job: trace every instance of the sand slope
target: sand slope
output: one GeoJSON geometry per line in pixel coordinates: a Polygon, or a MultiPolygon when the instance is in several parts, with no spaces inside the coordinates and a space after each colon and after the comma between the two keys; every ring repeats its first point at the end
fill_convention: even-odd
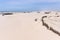
{"type": "MultiPolygon", "coordinates": [[[[42,14],[38,13],[29,13],[31,14],[27,13],[21,13],[19,14],[18,12],[17,14],[11,15],[6,15],[4,16],[0,15],[0,40],[60,40],[60,36],[59,36],[51,31],[46,29],[47,28],[43,26],[42,23],[41,19],[43,15],[44,16],[45,15],[50,16],[51,14],[48,15],[43,13],[42,14]],[[37,21],[34,20],[37,18],[37,21]]],[[[47,20],[48,20],[49,19],[44,19],[47,20]]],[[[46,22],[46,21],[45,20],[45,22],[46,22]]],[[[49,21],[47,21],[47,22],[48,22],[49,21]]]]}

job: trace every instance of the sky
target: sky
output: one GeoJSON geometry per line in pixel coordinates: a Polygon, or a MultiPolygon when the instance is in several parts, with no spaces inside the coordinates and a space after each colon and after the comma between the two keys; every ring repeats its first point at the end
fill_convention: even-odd
{"type": "Polygon", "coordinates": [[[60,0],[0,0],[0,11],[34,11],[47,10],[56,10],[60,11],[60,0]]]}

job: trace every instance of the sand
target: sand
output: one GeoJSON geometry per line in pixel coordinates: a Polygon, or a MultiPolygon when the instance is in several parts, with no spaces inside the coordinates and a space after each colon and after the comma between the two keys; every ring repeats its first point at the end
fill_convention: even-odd
{"type": "MultiPolygon", "coordinates": [[[[50,16],[54,16],[55,14],[51,14],[54,13],[54,12],[51,13],[50,14],[46,14],[44,12],[41,12],[41,13],[32,12],[32,13],[16,13],[12,15],[5,15],[5,16],[0,15],[0,40],[60,40],[60,36],[59,36],[46,28],[45,26],[42,25],[42,22],[41,19],[42,19],[42,16],[48,16],[48,18],[47,19],[44,19],[46,23],[48,23],[49,24],[49,26],[52,26],[54,29],[57,29],[53,27],[55,25],[53,23],[54,23],[54,21],[51,21],[51,20],[49,21],[49,18],[50,16]],[[34,20],[37,19],[37,21],[34,20]],[[50,23],[51,22],[51,23],[50,23]],[[53,22],[53,23],[52,22],[53,22]],[[53,24],[53,25],[52,25],[53,24]]],[[[50,19],[53,19],[53,17],[50,18],[50,19]]],[[[56,27],[58,24],[55,27],[56,27]]],[[[54,18],[55,19],[55,18],[54,18]]],[[[59,18],[58,19],[59,19],[59,18]]],[[[58,31],[59,31],[59,30],[58,31]]]]}

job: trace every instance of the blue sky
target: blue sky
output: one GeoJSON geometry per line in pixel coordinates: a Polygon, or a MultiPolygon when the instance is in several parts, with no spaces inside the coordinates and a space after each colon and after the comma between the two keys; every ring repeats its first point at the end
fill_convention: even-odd
{"type": "Polygon", "coordinates": [[[60,0],[0,0],[0,11],[32,11],[45,10],[56,10],[60,11],[60,0]]]}

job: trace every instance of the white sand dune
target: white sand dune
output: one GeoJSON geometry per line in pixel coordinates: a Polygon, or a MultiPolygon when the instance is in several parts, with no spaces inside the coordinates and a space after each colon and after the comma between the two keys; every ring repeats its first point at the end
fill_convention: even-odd
{"type": "MultiPolygon", "coordinates": [[[[4,16],[0,15],[0,40],[60,40],[60,36],[59,36],[51,31],[49,29],[48,31],[46,27],[42,25],[42,20],[41,22],[42,16],[48,16],[48,17],[53,15],[55,14],[50,13],[52,14],[44,14],[43,12],[41,13],[37,13],[34,12],[30,13],[18,13],[11,15],[6,15],[4,16]],[[37,21],[34,20],[37,19],[37,21]]],[[[50,20],[49,22],[49,18],[46,18],[47,19],[44,19],[46,23],[47,23],[51,26],[53,27],[55,25],[53,24],[52,26],[52,22],[54,23],[55,22],[50,20]],[[50,24],[50,22],[51,22],[51,23],[50,24]]],[[[50,18],[51,20],[53,17],[50,18]]],[[[56,27],[58,24],[55,26],[56,27]]],[[[54,18],[54,19],[55,19],[56,18],[54,18]]],[[[59,19],[59,18],[58,17],[58,19],[59,19]]],[[[59,27],[59,29],[60,29],[60,28],[59,27]]],[[[59,31],[59,30],[58,29],[58,31],[59,31]]]]}

